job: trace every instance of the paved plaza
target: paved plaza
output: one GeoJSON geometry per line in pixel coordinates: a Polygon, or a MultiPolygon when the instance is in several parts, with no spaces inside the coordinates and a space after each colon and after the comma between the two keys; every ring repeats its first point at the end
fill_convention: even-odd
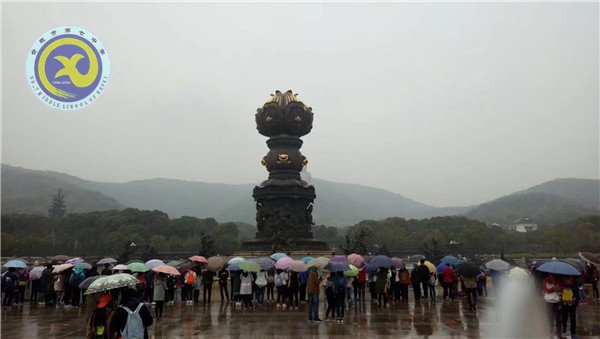
{"type": "MultiPolygon", "coordinates": [[[[361,338],[412,337],[428,336],[433,337],[494,337],[491,332],[495,311],[490,305],[491,298],[481,297],[476,313],[468,310],[466,300],[451,302],[400,302],[381,309],[369,302],[359,303],[347,310],[344,325],[333,321],[318,324],[308,323],[306,313],[307,304],[300,304],[298,310],[277,311],[274,303],[268,303],[253,310],[244,310],[237,308],[231,303],[217,301],[207,304],[165,306],[164,317],[149,328],[150,338],[230,337],[237,338],[270,336],[302,338],[311,337],[354,337],[361,338]]],[[[60,309],[26,304],[20,309],[2,309],[2,338],[84,338],[84,309],[60,309]]],[[[600,307],[596,304],[586,304],[578,307],[578,336],[583,337],[600,337],[600,307]]],[[[320,316],[324,319],[323,301],[321,303],[320,316]]]]}

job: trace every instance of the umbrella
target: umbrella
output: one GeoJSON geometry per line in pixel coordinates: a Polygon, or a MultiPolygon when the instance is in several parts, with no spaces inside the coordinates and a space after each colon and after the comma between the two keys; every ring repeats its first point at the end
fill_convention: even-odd
{"type": "Polygon", "coordinates": [[[137,278],[130,274],[124,273],[117,274],[106,276],[102,276],[90,284],[85,294],[89,294],[101,292],[118,288],[128,286],[134,285],[140,282],[137,278]]]}
{"type": "Polygon", "coordinates": [[[366,272],[367,274],[371,274],[375,268],[372,264],[368,263],[366,263],[365,266],[366,272]]]}
{"type": "Polygon", "coordinates": [[[358,254],[354,253],[349,255],[348,256],[348,262],[353,265],[359,267],[363,265],[364,264],[364,260],[362,256],[358,254]]]}
{"type": "Polygon", "coordinates": [[[286,256],[287,257],[283,257],[278,260],[277,261],[275,265],[276,269],[287,269],[291,264],[291,263],[295,261],[291,258],[286,256]]]}
{"type": "Polygon", "coordinates": [[[484,264],[487,269],[498,271],[505,271],[509,269],[511,265],[507,262],[503,260],[499,259],[494,259],[484,264]]]}
{"type": "Polygon", "coordinates": [[[567,258],[563,259],[557,259],[560,261],[565,262],[569,264],[574,267],[581,272],[584,272],[585,268],[585,264],[582,260],[574,258],[567,258]]]}
{"type": "Polygon", "coordinates": [[[134,262],[127,265],[127,267],[130,271],[135,272],[145,272],[149,270],[149,268],[143,263],[134,262]]]}
{"type": "Polygon", "coordinates": [[[283,253],[277,252],[279,253],[275,253],[270,256],[272,259],[276,261],[284,257],[287,257],[287,255],[283,253]]]}
{"type": "Polygon", "coordinates": [[[151,269],[157,266],[161,265],[165,265],[165,264],[162,260],[156,259],[152,259],[148,261],[144,264],[150,269],[151,269]]]}
{"type": "Polygon", "coordinates": [[[405,268],[405,263],[400,259],[396,257],[392,257],[394,258],[391,258],[392,262],[392,266],[396,268],[401,270],[405,268]]]}
{"type": "Polygon", "coordinates": [[[241,264],[237,263],[234,263],[236,264],[230,264],[227,269],[230,271],[238,271],[242,270],[239,265],[241,264]]]}
{"type": "Polygon", "coordinates": [[[453,256],[449,255],[447,255],[441,259],[441,262],[446,263],[450,263],[450,264],[455,266],[459,264],[460,262],[461,261],[457,258],[453,256]]]}
{"type": "Polygon", "coordinates": [[[325,269],[331,272],[342,272],[347,271],[351,268],[350,267],[348,263],[334,262],[332,262],[330,261],[325,267],[325,269]]]}
{"type": "Polygon", "coordinates": [[[580,252],[579,255],[580,257],[591,264],[600,265],[600,258],[597,256],[589,252],[580,252]]]}
{"type": "Polygon", "coordinates": [[[446,266],[446,263],[444,262],[440,262],[436,268],[436,271],[439,273],[441,273],[446,266]]]}
{"type": "Polygon", "coordinates": [[[87,289],[93,282],[103,276],[93,276],[85,279],[79,284],[79,288],[82,289],[87,289]]]}
{"type": "Polygon", "coordinates": [[[527,278],[529,277],[529,273],[525,270],[521,268],[517,267],[515,267],[509,271],[508,277],[511,278],[527,278]]]}
{"type": "Polygon", "coordinates": [[[359,269],[355,266],[351,264],[349,266],[350,269],[346,271],[344,271],[344,275],[346,276],[353,277],[357,276],[359,273],[359,269]]]}
{"type": "Polygon", "coordinates": [[[88,263],[84,262],[79,262],[75,264],[76,269],[77,268],[81,267],[83,269],[91,269],[92,267],[92,265],[88,263]]]}
{"type": "Polygon", "coordinates": [[[193,256],[188,259],[195,262],[207,263],[207,259],[205,257],[197,255],[193,256]]]}
{"type": "Polygon", "coordinates": [[[556,274],[565,275],[578,276],[582,274],[575,268],[573,266],[561,261],[551,261],[543,264],[537,268],[538,271],[556,274]]]}
{"type": "Polygon", "coordinates": [[[235,257],[231,259],[228,262],[229,265],[236,264],[238,264],[244,261],[245,259],[241,257],[235,257]]]}
{"type": "Polygon", "coordinates": [[[391,258],[388,257],[383,255],[378,255],[371,259],[370,264],[377,268],[388,268],[392,266],[392,262],[391,258]]]}
{"type": "Polygon", "coordinates": [[[3,265],[3,267],[12,268],[27,268],[27,266],[24,261],[18,260],[10,260],[3,265]]]}
{"type": "Polygon", "coordinates": [[[429,261],[425,261],[424,265],[429,269],[430,273],[435,273],[436,271],[436,266],[432,263],[429,261]]]}
{"type": "Polygon", "coordinates": [[[318,257],[308,263],[307,266],[308,268],[313,267],[324,268],[330,261],[330,259],[325,257],[318,257]]]}
{"type": "Polygon", "coordinates": [[[125,265],[128,265],[132,263],[145,263],[141,260],[133,259],[135,260],[130,260],[125,263],[125,265]]]}
{"type": "Polygon", "coordinates": [[[185,262],[177,267],[176,267],[180,273],[182,273],[187,272],[187,271],[196,267],[196,263],[194,262],[185,262]]]}
{"type": "Polygon", "coordinates": [[[249,272],[257,272],[261,270],[261,266],[257,263],[253,261],[247,260],[245,261],[240,263],[239,266],[242,270],[249,272]]]}
{"type": "Polygon", "coordinates": [[[348,263],[349,261],[347,257],[346,256],[342,256],[338,255],[339,256],[333,256],[331,259],[332,262],[348,263]]]}
{"type": "Polygon", "coordinates": [[[260,265],[261,269],[266,271],[270,271],[275,269],[275,262],[269,257],[262,257],[260,258],[250,259],[250,260],[255,262],[260,265]]]}
{"type": "Polygon", "coordinates": [[[310,256],[305,256],[305,257],[301,259],[305,264],[307,264],[311,261],[315,259],[314,257],[310,256]]]}
{"type": "Polygon", "coordinates": [[[129,270],[128,266],[127,266],[123,264],[119,264],[115,266],[114,265],[113,270],[129,270]]]}
{"type": "Polygon", "coordinates": [[[474,277],[480,274],[481,272],[479,268],[475,263],[468,261],[463,261],[463,262],[459,264],[456,268],[457,273],[465,277],[474,277]]]}
{"type": "Polygon", "coordinates": [[[69,263],[64,263],[66,264],[62,264],[54,266],[52,273],[59,273],[64,271],[70,268],[74,267],[74,265],[69,263]]]}
{"type": "Polygon", "coordinates": [[[169,275],[180,275],[180,272],[175,268],[171,266],[166,265],[162,264],[164,265],[158,265],[153,267],[151,270],[155,272],[168,274],[169,275]]]}
{"type": "Polygon", "coordinates": [[[31,282],[32,281],[35,280],[40,279],[45,268],[46,267],[40,266],[36,266],[38,267],[33,267],[29,273],[31,282]]]}
{"type": "Polygon", "coordinates": [[[308,270],[308,268],[306,264],[303,261],[299,260],[295,260],[297,261],[293,261],[290,265],[289,268],[291,271],[300,272],[304,272],[308,270]]]}
{"type": "Polygon", "coordinates": [[[212,256],[214,257],[209,257],[207,260],[207,268],[208,270],[213,272],[217,272],[222,269],[225,263],[224,258],[222,257],[216,256],[212,256]]]}
{"type": "Polygon", "coordinates": [[[118,263],[116,262],[118,261],[113,258],[107,257],[102,259],[97,262],[97,265],[111,264],[118,263]]]}
{"type": "Polygon", "coordinates": [[[76,264],[84,261],[85,260],[79,257],[75,257],[77,258],[73,258],[66,261],[66,263],[72,264],[74,265],[76,264]]]}

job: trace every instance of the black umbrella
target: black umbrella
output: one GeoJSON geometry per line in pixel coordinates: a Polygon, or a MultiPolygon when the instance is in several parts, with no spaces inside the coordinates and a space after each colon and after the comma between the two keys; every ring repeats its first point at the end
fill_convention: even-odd
{"type": "Polygon", "coordinates": [[[457,273],[465,277],[474,277],[480,274],[481,272],[479,268],[475,263],[469,261],[465,261],[456,266],[456,269],[457,273]]]}

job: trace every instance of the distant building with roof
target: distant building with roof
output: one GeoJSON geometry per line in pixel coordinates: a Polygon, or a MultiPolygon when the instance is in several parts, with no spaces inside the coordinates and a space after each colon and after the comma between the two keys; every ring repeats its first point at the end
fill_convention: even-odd
{"type": "Polygon", "coordinates": [[[507,229],[513,231],[524,233],[534,231],[538,229],[538,225],[530,218],[529,217],[525,217],[521,219],[508,225],[507,229]]]}

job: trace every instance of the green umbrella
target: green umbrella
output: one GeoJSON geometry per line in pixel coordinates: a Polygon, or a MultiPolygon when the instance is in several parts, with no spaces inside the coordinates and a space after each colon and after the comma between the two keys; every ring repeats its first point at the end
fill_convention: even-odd
{"type": "Polygon", "coordinates": [[[129,274],[125,273],[116,274],[107,276],[102,276],[91,283],[91,284],[85,292],[86,296],[88,294],[97,293],[114,289],[122,287],[134,285],[140,282],[137,278],[129,274]]]}
{"type": "Polygon", "coordinates": [[[249,272],[257,272],[261,270],[261,266],[257,263],[252,261],[247,260],[240,263],[239,262],[239,267],[243,270],[249,272]]]}
{"type": "Polygon", "coordinates": [[[166,265],[170,266],[175,267],[179,266],[185,262],[185,260],[175,260],[168,262],[166,265]]]}
{"type": "Polygon", "coordinates": [[[358,275],[359,273],[359,269],[355,266],[351,264],[349,265],[350,269],[346,271],[344,271],[344,275],[350,277],[354,277],[358,275]]]}
{"type": "Polygon", "coordinates": [[[128,269],[132,271],[133,272],[145,272],[149,270],[147,266],[143,263],[134,262],[127,265],[128,269]]]}

